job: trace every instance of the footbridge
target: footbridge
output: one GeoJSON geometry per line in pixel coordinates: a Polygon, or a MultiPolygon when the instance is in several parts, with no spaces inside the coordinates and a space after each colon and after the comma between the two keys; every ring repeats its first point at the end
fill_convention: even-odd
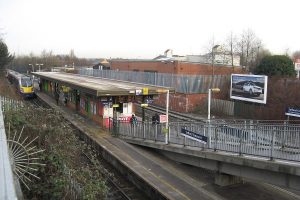
{"type": "Polygon", "coordinates": [[[169,123],[168,127],[163,124],[153,124],[150,122],[139,122],[133,125],[112,120],[111,129],[112,133],[122,138],[129,143],[143,146],[155,149],[173,160],[198,167],[212,170],[216,172],[216,177],[215,182],[220,185],[225,185],[236,182],[242,179],[250,179],[268,183],[296,190],[300,190],[300,125],[286,122],[274,122],[242,120],[238,121],[231,121],[217,120],[206,122],[177,122],[169,123]]]}

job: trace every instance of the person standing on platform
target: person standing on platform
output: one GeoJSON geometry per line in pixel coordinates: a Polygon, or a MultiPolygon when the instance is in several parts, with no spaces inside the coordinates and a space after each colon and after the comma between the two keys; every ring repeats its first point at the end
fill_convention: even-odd
{"type": "Polygon", "coordinates": [[[137,124],[137,119],[135,115],[133,113],[132,116],[130,120],[131,126],[135,126],[133,125],[137,124]]]}
{"type": "Polygon", "coordinates": [[[58,106],[59,104],[59,92],[56,90],[54,94],[55,95],[55,99],[58,106]]]}
{"type": "Polygon", "coordinates": [[[160,122],[160,118],[157,112],[155,115],[155,124],[159,124],[160,122]]]}
{"type": "Polygon", "coordinates": [[[135,115],[133,113],[132,116],[130,119],[131,128],[130,131],[133,137],[134,135],[135,137],[135,128],[134,128],[137,123],[137,119],[135,115]]]}

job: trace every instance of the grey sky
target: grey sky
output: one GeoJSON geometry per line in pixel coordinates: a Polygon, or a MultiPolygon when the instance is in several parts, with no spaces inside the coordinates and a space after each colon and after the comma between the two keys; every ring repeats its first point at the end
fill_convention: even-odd
{"type": "Polygon", "coordinates": [[[74,48],[76,56],[85,57],[113,57],[136,58],[152,58],[170,47],[175,54],[196,54],[204,52],[209,40],[214,36],[216,43],[222,42],[231,31],[238,34],[249,28],[253,30],[258,37],[262,39],[264,45],[274,53],[282,53],[289,48],[290,52],[300,49],[300,42],[299,13],[300,1],[296,0],[208,0],[204,1],[198,0],[104,0],[86,0],[82,1],[70,0],[0,0],[0,26],[5,34],[4,37],[11,51],[17,54],[40,53],[43,49],[50,50],[57,54],[67,53],[74,48]]]}

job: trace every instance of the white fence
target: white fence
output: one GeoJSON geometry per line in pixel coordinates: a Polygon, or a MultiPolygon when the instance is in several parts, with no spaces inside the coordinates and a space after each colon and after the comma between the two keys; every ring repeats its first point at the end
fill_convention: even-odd
{"type": "MultiPolygon", "coordinates": [[[[238,121],[235,123],[221,123],[221,121],[213,121],[210,123],[184,122],[172,123],[169,124],[169,143],[173,144],[177,144],[185,146],[199,147],[199,150],[206,148],[231,152],[241,154],[239,155],[245,154],[257,156],[267,157],[271,159],[278,159],[300,161],[300,125],[284,123],[266,122],[267,123],[248,121],[238,121]],[[207,142],[200,142],[182,135],[182,129],[184,129],[202,136],[207,139],[207,142]]],[[[144,139],[165,142],[165,125],[160,124],[156,125],[146,122],[147,123],[138,122],[135,126],[127,123],[116,122],[118,123],[114,123],[113,130],[115,134],[125,137],[139,138],[144,139]]]]}
{"type": "Polygon", "coordinates": [[[24,103],[21,101],[12,99],[7,97],[1,96],[0,97],[1,110],[4,112],[8,110],[15,110],[19,108],[24,106],[24,103]]]}

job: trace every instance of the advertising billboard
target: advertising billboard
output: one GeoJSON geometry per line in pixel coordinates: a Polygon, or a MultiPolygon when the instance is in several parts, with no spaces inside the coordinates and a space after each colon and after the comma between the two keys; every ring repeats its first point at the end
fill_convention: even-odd
{"type": "Polygon", "coordinates": [[[266,104],[267,96],[267,85],[268,77],[263,75],[253,75],[237,74],[233,74],[232,73],[231,78],[230,98],[233,99],[251,102],[266,104]]]}

